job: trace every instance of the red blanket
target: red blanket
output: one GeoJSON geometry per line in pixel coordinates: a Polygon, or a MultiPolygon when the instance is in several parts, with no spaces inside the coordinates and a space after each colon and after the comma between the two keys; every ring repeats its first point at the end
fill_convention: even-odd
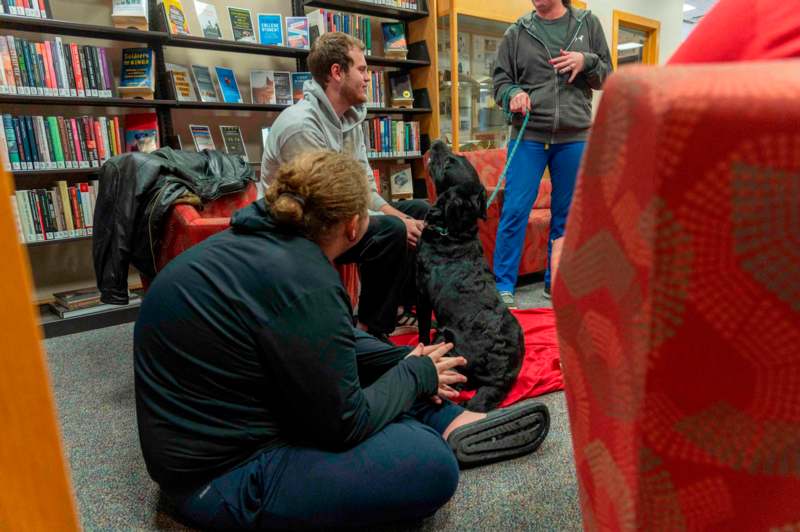
{"type": "MultiPolygon", "coordinates": [[[[516,383],[500,406],[507,406],[521,400],[563,389],[563,378],[561,374],[554,313],[552,309],[544,308],[542,309],[516,310],[512,311],[522,327],[525,336],[526,354],[516,383]]],[[[391,338],[395,344],[414,346],[418,343],[418,335],[399,335],[391,338]]],[[[474,395],[474,391],[460,393],[459,401],[466,401],[474,395]]]]}

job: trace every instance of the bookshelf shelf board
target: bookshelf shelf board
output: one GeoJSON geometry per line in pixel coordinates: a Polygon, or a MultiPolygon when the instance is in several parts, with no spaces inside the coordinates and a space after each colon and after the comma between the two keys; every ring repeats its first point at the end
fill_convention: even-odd
{"type": "Polygon", "coordinates": [[[373,161],[388,161],[407,160],[411,160],[422,159],[422,155],[416,155],[414,156],[368,156],[368,160],[373,161]]]}
{"type": "Polygon", "coordinates": [[[50,245],[62,243],[69,243],[79,241],[87,240],[92,238],[92,236],[85,236],[81,237],[69,238],[61,239],[57,239],[26,243],[25,245],[29,247],[36,247],[44,245],[50,245]]]}
{"type": "Polygon", "coordinates": [[[167,35],[163,44],[166,46],[234,52],[241,53],[258,54],[294,58],[300,58],[308,55],[309,50],[282,46],[271,46],[254,43],[247,43],[221,39],[211,39],[203,37],[178,35],[174,36],[167,35]]]}
{"type": "Polygon", "coordinates": [[[428,61],[413,59],[399,59],[375,56],[367,56],[366,60],[369,65],[403,68],[417,68],[430,66],[430,62],[428,61]]]}
{"type": "Polygon", "coordinates": [[[42,19],[5,15],[0,15],[0,28],[7,30],[13,30],[56,35],[64,35],[138,43],[159,43],[169,36],[163,32],[146,31],[115,28],[111,26],[96,25],[77,23],[48,19],[42,19]]]}
{"type": "Polygon", "coordinates": [[[176,102],[173,100],[153,100],[121,98],[77,97],[47,96],[11,95],[0,95],[0,104],[27,105],[62,105],[81,106],[104,107],[124,107],[151,108],[173,106],[176,102]]]}
{"type": "Polygon", "coordinates": [[[40,318],[39,322],[43,329],[45,338],[49,338],[87,331],[135,321],[138,315],[140,302],[127,305],[121,305],[117,308],[77,317],[63,319],[51,311],[48,305],[39,306],[40,318]]]}
{"type": "Polygon", "coordinates": [[[199,109],[222,110],[242,110],[265,111],[272,111],[279,112],[289,107],[288,105],[268,104],[238,103],[215,102],[185,101],[178,101],[173,107],[177,109],[199,109]]]}
{"type": "Polygon", "coordinates": [[[307,0],[304,6],[341,10],[361,14],[410,21],[428,17],[427,11],[386,6],[369,3],[356,0],[307,0]]]}
{"type": "Polygon", "coordinates": [[[427,114],[431,112],[431,108],[411,108],[389,107],[373,107],[367,109],[368,114],[427,114]]]}
{"type": "Polygon", "coordinates": [[[98,174],[101,170],[102,167],[94,167],[92,168],[79,168],[39,170],[13,171],[13,175],[15,178],[36,177],[58,177],[67,175],[71,176],[82,175],[89,175],[98,174]]]}

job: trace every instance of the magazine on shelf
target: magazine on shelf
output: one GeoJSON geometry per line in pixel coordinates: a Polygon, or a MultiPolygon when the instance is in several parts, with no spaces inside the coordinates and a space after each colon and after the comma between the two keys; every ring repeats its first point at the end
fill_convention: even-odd
{"type": "Polygon", "coordinates": [[[308,18],[304,16],[298,17],[286,17],[286,45],[293,48],[308,49],[310,48],[309,36],[309,25],[308,18]]]}
{"type": "Polygon", "coordinates": [[[121,98],[137,98],[152,99],[154,95],[155,83],[154,69],[155,59],[154,51],[149,48],[127,48],[122,50],[122,61],[118,91],[121,98]]]}
{"type": "Polygon", "coordinates": [[[242,103],[242,99],[236,79],[234,71],[230,68],[215,66],[215,72],[216,74],[221,97],[223,102],[230,103],[242,103]]]}
{"type": "Polygon", "coordinates": [[[219,126],[225,149],[227,154],[241,156],[245,161],[249,161],[242,135],[241,129],[239,126],[231,125],[221,125],[219,126]]]}
{"type": "Polygon", "coordinates": [[[167,24],[168,32],[173,35],[191,35],[188,24],[182,4],[180,0],[161,0],[161,5],[167,24]]]}
{"type": "Polygon", "coordinates": [[[227,6],[234,38],[235,41],[256,43],[257,41],[253,25],[252,15],[249,9],[227,6]]]}
{"type": "Polygon", "coordinates": [[[251,102],[255,104],[276,104],[275,86],[274,73],[270,71],[256,70],[250,73],[251,102]]]}
{"type": "Polygon", "coordinates": [[[195,0],[195,5],[197,17],[204,37],[215,39],[221,39],[222,35],[221,26],[220,26],[216,9],[214,5],[195,0]]]}
{"type": "Polygon", "coordinates": [[[283,33],[283,22],[281,14],[271,14],[257,13],[259,41],[261,44],[268,45],[281,46],[284,44],[283,33]]]}
{"type": "Polygon", "coordinates": [[[197,65],[191,65],[191,69],[196,88],[202,102],[217,102],[219,101],[216,89],[209,69],[207,66],[197,65]]]}
{"type": "Polygon", "coordinates": [[[291,73],[289,72],[275,71],[277,72],[273,72],[273,76],[275,88],[275,103],[279,105],[291,105],[293,102],[291,80],[291,73]]]}
{"type": "Polygon", "coordinates": [[[311,80],[312,76],[310,72],[291,72],[292,92],[293,102],[296,103],[302,100],[304,97],[303,89],[305,82],[311,80]]]}
{"type": "Polygon", "coordinates": [[[210,129],[207,125],[190,125],[189,126],[190,133],[196,150],[199,152],[205,149],[212,150],[216,149],[210,129]]]}
{"type": "Polygon", "coordinates": [[[165,63],[166,71],[170,73],[172,79],[176,97],[178,101],[197,101],[197,99],[191,79],[190,70],[184,66],[170,63],[165,63]]]}

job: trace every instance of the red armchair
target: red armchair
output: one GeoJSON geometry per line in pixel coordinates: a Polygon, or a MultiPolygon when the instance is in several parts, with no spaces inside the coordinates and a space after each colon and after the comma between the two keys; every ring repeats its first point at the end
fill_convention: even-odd
{"type": "Polygon", "coordinates": [[[608,79],[571,206],[561,261],[553,293],[584,524],[586,530],[795,530],[800,520],[800,228],[800,61],[693,67],[626,68],[608,79]]]}
{"type": "MultiPolygon", "coordinates": [[[[225,230],[230,224],[230,218],[235,211],[252,203],[257,197],[256,185],[251,185],[242,192],[226,195],[206,204],[199,210],[192,204],[177,204],[173,206],[164,225],[161,246],[156,255],[156,268],[159,272],[168,262],[187,249],[218,232],[225,230]]],[[[336,267],[351,298],[353,306],[357,305],[359,285],[356,265],[350,264],[336,267]]],[[[145,287],[150,283],[143,278],[145,287]]]]}
{"type": "MultiPolygon", "coordinates": [[[[518,274],[523,275],[545,270],[547,257],[547,244],[551,217],[550,212],[550,198],[552,188],[550,178],[546,174],[541,183],[538,195],[530,214],[518,274]]],[[[506,162],[506,149],[492,149],[460,153],[474,166],[487,190],[487,197],[494,191],[506,162]]],[[[479,233],[488,265],[493,269],[493,256],[505,190],[501,189],[487,213],[487,221],[479,223],[479,233]]],[[[427,167],[429,159],[425,156],[425,178],[429,201],[433,203],[436,198],[435,189],[427,167]]]]}

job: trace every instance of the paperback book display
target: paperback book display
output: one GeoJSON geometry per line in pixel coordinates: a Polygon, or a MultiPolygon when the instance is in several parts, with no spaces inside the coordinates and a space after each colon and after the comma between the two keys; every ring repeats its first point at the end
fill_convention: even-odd
{"type": "Polygon", "coordinates": [[[413,176],[410,164],[402,164],[400,165],[392,165],[390,168],[390,196],[393,201],[413,198],[413,176]]]}
{"type": "Polygon", "coordinates": [[[192,73],[200,99],[204,102],[218,102],[218,96],[208,67],[200,65],[191,65],[191,69],[192,73]]]}
{"type": "Polygon", "coordinates": [[[242,157],[245,161],[249,161],[243,139],[241,130],[239,126],[233,126],[219,125],[226,153],[242,157]]]}
{"type": "Polygon", "coordinates": [[[190,70],[184,66],[169,63],[165,63],[165,68],[171,77],[177,101],[197,101],[197,99],[191,79],[190,70]]]}
{"type": "Polygon", "coordinates": [[[279,105],[291,105],[293,102],[291,79],[291,73],[289,72],[277,71],[272,73],[275,85],[275,103],[279,105]]]}
{"type": "Polygon", "coordinates": [[[46,19],[51,19],[52,17],[49,0],[3,0],[0,4],[0,8],[2,8],[2,14],[14,15],[19,16],[46,19]]]}
{"type": "Polygon", "coordinates": [[[92,236],[94,206],[99,185],[98,181],[78,183],[69,187],[66,180],[59,180],[49,189],[16,190],[11,200],[15,210],[19,236],[22,243],[27,243],[92,236]]]}
{"type": "Polygon", "coordinates": [[[236,41],[257,43],[252,19],[251,11],[248,9],[228,6],[228,10],[234,39],[236,41]]]}
{"type": "Polygon", "coordinates": [[[159,141],[157,116],[153,111],[148,113],[130,114],[126,115],[125,120],[125,150],[128,152],[137,152],[151,153],[159,148],[159,141]]]}
{"type": "Polygon", "coordinates": [[[305,82],[311,80],[312,76],[310,72],[291,72],[292,94],[293,102],[296,103],[303,99],[303,89],[305,82]]]}
{"type": "Polygon", "coordinates": [[[155,86],[155,58],[154,51],[149,48],[127,48],[122,50],[122,61],[119,90],[120,96],[124,98],[134,98],[153,99],[155,86]]]}
{"type": "Polygon", "coordinates": [[[259,71],[251,71],[250,76],[251,102],[255,104],[276,104],[274,72],[258,70],[259,71]]]}
{"type": "Polygon", "coordinates": [[[205,149],[212,150],[216,149],[213,139],[211,135],[210,128],[206,125],[190,125],[189,127],[191,136],[195,145],[195,149],[199,152],[205,149]]]}
{"type": "Polygon", "coordinates": [[[392,107],[402,107],[409,108],[413,106],[413,90],[409,74],[405,72],[393,72],[388,74],[390,89],[390,101],[392,107]]]}
{"type": "Polygon", "coordinates": [[[321,35],[328,32],[341,32],[346,33],[360,40],[365,46],[365,55],[372,55],[371,21],[369,16],[356,15],[343,13],[322,9],[318,9],[307,13],[310,40],[312,43],[321,35]]]}
{"type": "Polygon", "coordinates": [[[387,23],[385,22],[381,24],[384,42],[384,56],[389,58],[406,59],[408,51],[407,47],[407,43],[405,35],[405,25],[401,22],[395,22],[387,23]]]}
{"type": "Polygon", "coordinates": [[[230,103],[242,103],[241,95],[239,90],[234,71],[228,68],[216,66],[215,70],[223,102],[230,103]]]}
{"type": "Polygon", "coordinates": [[[364,121],[362,125],[367,151],[369,157],[409,157],[421,155],[419,122],[408,122],[388,117],[375,117],[364,121]]]}
{"type": "Polygon", "coordinates": [[[0,148],[3,158],[13,171],[94,168],[98,167],[109,158],[123,153],[122,131],[119,117],[89,116],[76,117],[13,115],[7,113],[2,115],[3,127],[0,133],[0,148]]]}
{"type": "Polygon", "coordinates": [[[259,39],[260,44],[269,45],[282,46],[284,42],[283,37],[283,23],[281,14],[269,14],[259,13],[257,16],[258,23],[259,39]]]}
{"type": "Polygon", "coordinates": [[[298,17],[286,17],[286,42],[288,47],[303,49],[310,49],[309,30],[309,19],[305,16],[300,16],[298,17]]]}
{"type": "Polygon", "coordinates": [[[161,0],[161,5],[167,24],[169,33],[173,35],[190,35],[188,24],[182,4],[180,0],[161,0]]]}
{"type": "Polygon", "coordinates": [[[204,37],[209,38],[218,39],[222,39],[222,33],[217,14],[216,9],[214,5],[195,0],[195,7],[199,24],[203,33],[204,37]]]}
{"type": "Polygon", "coordinates": [[[8,94],[73,97],[112,97],[115,91],[110,58],[110,50],[100,47],[63,42],[61,37],[38,42],[9,35],[5,36],[0,35],[0,60],[2,64],[0,71],[0,94],[8,94]]]}
{"type": "Polygon", "coordinates": [[[146,31],[149,29],[149,21],[148,4],[147,0],[113,0],[112,9],[112,24],[118,28],[131,28],[146,31]]]}

